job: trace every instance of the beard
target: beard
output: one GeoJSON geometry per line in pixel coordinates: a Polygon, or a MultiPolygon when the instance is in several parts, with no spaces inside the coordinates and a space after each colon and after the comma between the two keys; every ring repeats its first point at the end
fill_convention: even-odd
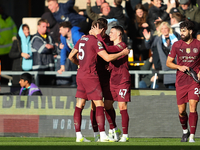
{"type": "Polygon", "coordinates": [[[181,35],[181,39],[186,42],[190,39],[190,34],[189,34],[185,36],[183,35],[181,35]]]}

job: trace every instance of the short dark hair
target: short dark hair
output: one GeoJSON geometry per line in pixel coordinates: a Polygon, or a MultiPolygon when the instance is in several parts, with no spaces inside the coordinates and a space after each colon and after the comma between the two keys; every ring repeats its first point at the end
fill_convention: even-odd
{"type": "Polygon", "coordinates": [[[183,21],[180,25],[180,29],[185,28],[187,28],[187,30],[193,30],[194,26],[193,22],[189,20],[185,20],[187,21],[183,21]]]}
{"type": "Polygon", "coordinates": [[[39,25],[42,23],[47,23],[49,22],[45,19],[41,18],[38,22],[38,26],[39,25]]]}
{"type": "Polygon", "coordinates": [[[29,26],[27,24],[23,24],[22,27],[23,30],[25,27],[29,29],[29,26]]]}
{"type": "Polygon", "coordinates": [[[121,36],[123,36],[124,32],[124,31],[123,27],[122,27],[118,25],[116,26],[114,26],[110,29],[114,29],[113,28],[121,32],[121,36]]]}
{"type": "Polygon", "coordinates": [[[122,2],[122,0],[114,0],[114,1],[116,5],[116,6],[120,6],[122,2]]]}
{"type": "Polygon", "coordinates": [[[59,25],[59,27],[68,28],[70,28],[71,30],[72,26],[72,25],[70,21],[64,21],[66,22],[61,22],[59,25]]]}
{"type": "Polygon", "coordinates": [[[20,77],[20,79],[23,79],[24,81],[28,81],[29,84],[33,83],[32,82],[32,75],[28,73],[23,73],[20,77]]]}
{"type": "Polygon", "coordinates": [[[179,12],[176,12],[172,13],[171,19],[172,18],[174,18],[179,22],[183,21],[184,16],[180,13],[179,12]]]}
{"type": "Polygon", "coordinates": [[[103,25],[105,30],[107,30],[108,21],[104,18],[100,18],[96,20],[98,21],[96,22],[101,22],[103,25]]]}

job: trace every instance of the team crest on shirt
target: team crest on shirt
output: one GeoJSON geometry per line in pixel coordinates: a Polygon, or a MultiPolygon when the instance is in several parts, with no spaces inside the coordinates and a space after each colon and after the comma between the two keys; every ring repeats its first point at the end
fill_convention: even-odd
{"type": "Polygon", "coordinates": [[[101,49],[103,48],[103,47],[101,42],[99,41],[98,40],[97,44],[100,50],[101,49]]]}
{"type": "Polygon", "coordinates": [[[189,54],[191,52],[190,48],[186,48],[186,53],[189,54]]]}
{"type": "Polygon", "coordinates": [[[194,53],[197,53],[198,51],[197,47],[196,49],[195,47],[193,50],[194,53]]]}

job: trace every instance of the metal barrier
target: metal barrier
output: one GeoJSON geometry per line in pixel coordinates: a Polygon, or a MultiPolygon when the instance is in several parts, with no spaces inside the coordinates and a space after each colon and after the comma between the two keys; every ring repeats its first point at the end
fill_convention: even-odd
{"type": "MultiPolygon", "coordinates": [[[[52,71],[29,71],[28,73],[32,74],[33,75],[34,75],[36,85],[39,85],[39,79],[38,75],[56,75],[57,77],[61,76],[64,77],[62,76],[67,76],[76,75],[77,73],[77,71],[66,71],[61,74],[56,73],[58,72],[52,71]]],[[[146,74],[151,74],[155,71],[147,70],[131,70],[128,72],[132,75],[135,75],[135,88],[138,88],[139,86],[139,75],[146,74]]],[[[1,71],[1,77],[4,77],[4,75],[20,75],[25,72],[23,71],[1,71]]],[[[157,71],[158,74],[176,74],[176,70],[172,70],[174,71],[157,71]]]]}

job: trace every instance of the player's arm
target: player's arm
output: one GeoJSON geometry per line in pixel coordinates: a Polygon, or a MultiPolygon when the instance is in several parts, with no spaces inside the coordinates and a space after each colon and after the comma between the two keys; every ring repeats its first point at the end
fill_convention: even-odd
{"type": "Polygon", "coordinates": [[[130,51],[131,50],[125,49],[124,50],[118,53],[114,54],[109,54],[104,50],[101,51],[97,53],[100,57],[102,57],[105,61],[109,62],[115,60],[123,55],[128,55],[130,51]]]}
{"type": "Polygon", "coordinates": [[[77,58],[76,57],[77,52],[78,54],[78,50],[74,48],[75,49],[71,49],[73,50],[71,51],[68,57],[70,60],[70,62],[71,60],[74,64],[79,65],[79,62],[77,58]]]}
{"type": "Polygon", "coordinates": [[[181,66],[176,64],[173,62],[174,60],[175,59],[169,56],[167,57],[166,66],[172,69],[178,69],[180,71],[185,72],[187,68],[188,71],[189,69],[189,67],[185,66],[181,66]]]}

